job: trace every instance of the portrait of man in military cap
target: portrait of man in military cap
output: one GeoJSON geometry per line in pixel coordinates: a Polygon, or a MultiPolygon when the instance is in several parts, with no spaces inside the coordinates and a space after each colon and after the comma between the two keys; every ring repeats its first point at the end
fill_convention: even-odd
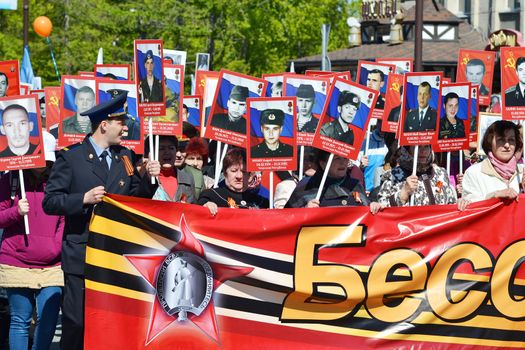
{"type": "Polygon", "coordinates": [[[160,80],[153,74],[155,65],[154,60],[154,56],[152,50],[148,50],[144,59],[144,65],[146,72],[146,76],[142,78],[139,84],[139,90],[140,102],[146,103],[157,102],[162,102],[163,98],[162,84],[160,80]]]}
{"type": "MultiPolygon", "coordinates": [[[[140,140],[140,124],[137,118],[128,112],[128,104],[127,99],[123,105],[124,112],[127,117],[124,122],[127,127],[127,131],[124,132],[122,139],[125,140],[140,140]]],[[[106,92],[110,94],[112,100],[123,94],[127,94],[128,91],[121,89],[111,89],[106,92]]]]}
{"type": "Polygon", "coordinates": [[[262,132],[264,139],[261,143],[251,147],[251,158],[291,157],[293,156],[293,147],[280,141],[280,137],[283,129],[285,115],[283,111],[279,109],[266,109],[261,112],[260,119],[261,132],[262,132]]]}
{"type": "Polygon", "coordinates": [[[315,133],[319,120],[312,113],[315,103],[315,91],[312,85],[308,84],[301,84],[298,88],[296,93],[297,101],[297,131],[300,132],[315,133]]]}
{"type": "Polygon", "coordinates": [[[8,145],[4,150],[0,152],[0,157],[9,157],[33,154],[37,148],[37,145],[30,143],[30,134],[34,127],[34,123],[30,120],[28,111],[22,106],[18,104],[11,104],[2,111],[1,118],[0,132],[6,136],[8,145]]]}
{"type": "Polygon", "coordinates": [[[235,85],[231,90],[227,103],[227,107],[228,113],[218,113],[213,115],[211,122],[211,126],[239,133],[246,134],[246,120],[242,117],[246,112],[246,100],[249,94],[247,86],[235,85]]]}
{"type": "Polygon", "coordinates": [[[361,104],[360,99],[358,95],[347,90],[343,90],[339,96],[337,106],[339,117],[336,119],[326,123],[321,127],[320,134],[327,137],[343,142],[349,145],[354,145],[354,133],[350,124],[352,123],[361,104]]]}
{"type": "Polygon", "coordinates": [[[82,113],[90,109],[95,106],[95,94],[92,88],[86,85],[79,88],[76,93],[74,101],[76,108],[76,114],[62,121],[62,132],[65,134],[88,134],[92,131],[90,119],[86,116],[83,116],[82,113]]]}
{"type": "Polygon", "coordinates": [[[516,66],[516,73],[518,80],[517,84],[505,90],[505,106],[525,106],[525,57],[519,57],[516,61],[515,68],[516,66]]]}

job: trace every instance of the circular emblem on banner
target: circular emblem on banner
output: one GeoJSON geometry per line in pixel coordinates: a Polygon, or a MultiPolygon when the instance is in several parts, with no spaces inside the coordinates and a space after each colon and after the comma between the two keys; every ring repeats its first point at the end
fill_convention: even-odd
{"type": "Polygon", "coordinates": [[[211,300],[213,289],[213,272],[211,266],[201,257],[192,253],[183,251],[177,251],[169,254],[165,259],[160,267],[157,277],[156,288],[157,297],[160,304],[166,313],[171,316],[177,315],[178,321],[183,321],[187,319],[187,313],[190,312],[198,316],[207,306],[211,300]]]}

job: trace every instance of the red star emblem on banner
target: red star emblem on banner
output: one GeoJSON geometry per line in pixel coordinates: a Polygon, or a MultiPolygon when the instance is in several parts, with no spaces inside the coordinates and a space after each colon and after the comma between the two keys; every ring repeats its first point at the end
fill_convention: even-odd
{"type": "MultiPolygon", "coordinates": [[[[126,255],[126,257],[148,283],[155,289],[159,269],[168,254],[164,255],[126,255]]],[[[160,303],[156,296],[151,308],[150,319],[146,339],[146,345],[170,326],[177,327],[177,318],[166,313],[160,303]]],[[[200,315],[190,314],[187,321],[191,321],[207,335],[215,341],[219,343],[218,328],[212,299],[200,315]]],[[[254,269],[250,267],[231,266],[215,263],[209,263],[213,271],[213,290],[216,290],[224,281],[250,273],[254,269]]],[[[183,215],[180,222],[181,234],[181,239],[172,251],[184,251],[193,253],[205,259],[205,253],[202,244],[194,237],[185,220],[183,215]]]]}

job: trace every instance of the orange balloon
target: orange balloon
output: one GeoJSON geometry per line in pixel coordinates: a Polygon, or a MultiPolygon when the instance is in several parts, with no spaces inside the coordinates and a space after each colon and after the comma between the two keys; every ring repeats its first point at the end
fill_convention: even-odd
{"type": "Polygon", "coordinates": [[[40,36],[48,38],[51,33],[52,29],[52,23],[48,17],[44,16],[39,16],[34,20],[33,25],[34,31],[40,36]]]}

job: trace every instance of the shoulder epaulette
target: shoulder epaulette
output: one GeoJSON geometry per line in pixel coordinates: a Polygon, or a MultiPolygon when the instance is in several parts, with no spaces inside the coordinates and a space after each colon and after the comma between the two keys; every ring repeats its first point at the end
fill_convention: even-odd
{"type": "Polygon", "coordinates": [[[506,93],[511,93],[515,91],[516,91],[516,86],[514,85],[515,86],[511,86],[511,87],[506,89],[505,92],[506,93]]]}

